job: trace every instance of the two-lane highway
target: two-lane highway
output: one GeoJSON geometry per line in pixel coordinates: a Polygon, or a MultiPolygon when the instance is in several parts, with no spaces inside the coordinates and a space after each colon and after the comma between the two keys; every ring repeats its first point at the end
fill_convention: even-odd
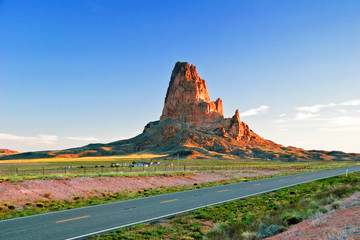
{"type": "Polygon", "coordinates": [[[340,175],[345,174],[347,169],[349,173],[360,171],[360,166],[293,175],[225,185],[188,191],[173,193],[131,200],[74,209],[32,216],[0,221],[0,240],[23,239],[83,239],[96,234],[107,232],[124,227],[146,222],[150,222],[165,218],[204,207],[219,204],[230,201],[277,190],[283,188],[303,183],[340,175]]]}

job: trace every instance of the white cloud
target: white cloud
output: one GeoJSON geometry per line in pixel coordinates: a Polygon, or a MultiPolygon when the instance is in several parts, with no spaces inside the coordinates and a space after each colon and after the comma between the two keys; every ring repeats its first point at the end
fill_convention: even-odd
{"type": "Polygon", "coordinates": [[[336,109],[337,111],[343,114],[347,114],[349,112],[345,109],[336,109]]]}
{"type": "MultiPolygon", "coordinates": [[[[284,117],[279,115],[277,120],[279,132],[289,133],[297,132],[300,136],[304,132],[308,132],[310,134],[317,132],[318,136],[314,135],[314,139],[319,136],[327,136],[323,141],[328,141],[334,136],[348,136],[354,139],[356,138],[355,142],[358,142],[360,130],[360,100],[351,100],[338,103],[320,104],[309,106],[294,108],[293,112],[288,114],[284,117]],[[288,131],[282,130],[284,129],[288,129],[288,131]]],[[[347,144],[353,144],[352,142],[347,144]]]]}
{"type": "Polygon", "coordinates": [[[328,122],[333,126],[359,126],[360,128],[360,117],[352,116],[346,116],[342,117],[330,118],[328,122]]]}
{"type": "Polygon", "coordinates": [[[318,113],[321,109],[326,108],[332,108],[338,106],[360,106],[360,99],[355,99],[351,100],[336,104],[332,103],[326,104],[318,104],[310,106],[304,106],[295,108],[296,111],[303,112],[318,113]]]}
{"type": "Polygon", "coordinates": [[[306,106],[294,108],[298,111],[303,112],[315,113],[319,112],[322,108],[329,108],[334,107],[337,105],[333,103],[328,103],[330,104],[318,104],[311,106],[306,106]]]}
{"type": "Polygon", "coordinates": [[[79,141],[101,141],[97,138],[93,137],[64,137],[64,139],[79,141]]]}
{"type": "Polygon", "coordinates": [[[332,117],[318,118],[325,112],[321,112],[322,109],[327,108],[331,109],[338,106],[341,106],[341,108],[336,108],[337,112],[343,114],[344,117],[353,115],[354,113],[358,113],[360,110],[349,107],[360,106],[360,99],[354,99],[340,103],[317,104],[316,105],[308,106],[296,107],[295,109],[296,113],[290,114],[290,117],[286,119],[282,118],[287,114],[280,114],[279,117],[280,119],[276,120],[277,123],[282,123],[303,120],[316,120],[321,121],[323,120],[328,121],[336,115],[335,111],[329,111],[326,113],[332,115],[332,117]]]}
{"type": "Polygon", "coordinates": [[[299,112],[301,113],[297,113],[295,116],[295,120],[304,120],[317,117],[319,116],[319,114],[315,114],[308,112],[299,112]]]}
{"type": "Polygon", "coordinates": [[[250,109],[242,113],[240,113],[240,117],[244,117],[249,116],[257,115],[266,113],[269,107],[270,106],[264,105],[259,106],[261,107],[250,109]]]}
{"type": "Polygon", "coordinates": [[[346,106],[360,106],[360,99],[353,99],[355,100],[350,100],[342,103],[339,105],[346,106]]]}
{"type": "Polygon", "coordinates": [[[33,145],[34,144],[46,144],[53,145],[57,143],[58,138],[57,136],[51,135],[40,134],[35,137],[21,136],[19,136],[11,134],[4,133],[0,133],[0,140],[4,141],[13,142],[18,142],[25,143],[33,145]]]}
{"type": "Polygon", "coordinates": [[[352,131],[359,130],[360,128],[360,127],[327,127],[318,129],[320,131],[335,132],[342,132],[349,131],[347,132],[352,131]]]}
{"type": "Polygon", "coordinates": [[[274,122],[280,123],[284,123],[289,122],[294,120],[292,119],[279,119],[274,122]]]}

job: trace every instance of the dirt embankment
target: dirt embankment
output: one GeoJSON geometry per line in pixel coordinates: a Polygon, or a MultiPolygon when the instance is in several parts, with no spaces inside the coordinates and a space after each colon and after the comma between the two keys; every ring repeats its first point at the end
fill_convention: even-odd
{"type": "MultiPolygon", "coordinates": [[[[360,192],[358,192],[349,197],[337,202],[339,210],[332,210],[325,214],[319,214],[312,219],[300,223],[292,226],[286,231],[282,233],[266,239],[269,240],[318,240],[333,239],[360,240],[360,192]]],[[[331,206],[327,207],[331,209],[331,206]]]]}
{"type": "Polygon", "coordinates": [[[81,177],[66,179],[47,179],[27,180],[16,183],[10,182],[4,182],[0,183],[0,202],[8,202],[18,207],[20,207],[29,202],[33,203],[39,200],[54,199],[58,200],[63,199],[72,199],[76,196],[86,197],[90,196],[99,195],[104,192],[121,192],[125,190],[132,191],[140,190],[148,188],[162,187],[169,187],[189,185],[196,183],[209,182],[223,180],[228,180],[234,178],[245,177],[262,176],[278,174],[280,172],[274,171],[259,171],[255,173],[200,173],[189,175],[165,176],[131,177],[81,177]]]}

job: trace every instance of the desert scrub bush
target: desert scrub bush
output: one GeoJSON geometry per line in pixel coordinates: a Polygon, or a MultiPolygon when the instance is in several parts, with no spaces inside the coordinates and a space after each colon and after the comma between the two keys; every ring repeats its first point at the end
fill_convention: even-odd
{"type": "Polygon", "coordinates": [[[332,208],[336,210],[340,209],[341,207],[341,203],[338,201],[334,201],[331,205],[332,208]]]}
{"type": "Polygon", "coordinates": [[[81,201],[82,199],[82,197],[78,195],[73,198],[75,201],[81,201]]]}
{"type": "Polygon", "coordinates": [[[10,210],[15,210],[17,208],[13,205],[9,205],[6,207],[10,210]]]}
{"type": "Polygon", "coordinates": [[[288,225],[293,225],[298,223],[302,221],[303,220],[303,216],[300,212],[296,211],[292,211],[290,212],[285,212],[283,215],[283,219],[286,223],[288,225]]]}
{"type": "Polygon", "coordinates": [[[45,206],[44,203],[40,202],[37,202],[36,205],[37,207],[42,208],[45,206]]]}
{"type": "Polygon", "coordinates": [[[266,238],[277,234],[283,232],[286,228],[283,226],[275,224],[267,225],[263,223],[259,225],[259,228],[256,234],[257,237],[262,238],[266,238]]]}
{"type": "Polygon", "coordinates": [[[45,193],[44,196],[46,198],[50,198],[51,194],[52,193],[45,193]]]}

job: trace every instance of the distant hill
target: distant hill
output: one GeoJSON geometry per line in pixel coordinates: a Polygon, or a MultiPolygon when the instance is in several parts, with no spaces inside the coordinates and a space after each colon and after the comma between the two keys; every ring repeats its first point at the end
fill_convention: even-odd
{"type": "Polygon", "coordinates": [[[223,112],[223,102],[219,97],[215,102],[210,100],[205,81],[199,77],[195,66],[185,62],[177,62],[173,70],[165,99],[164,106],[160,120],[148,123],[141,134],[133,138],[105,144],[92,144],[82,147],[56,151],[50,151],[32,152],[3,156],[0,159],[68,157],[101,156],[121,155],[135,153],[167,154],[166,158],[180,157],[185,158],[256,158],[291,161],[302,160],[360,160],[360,154],[346,153],[335,151],[307,151],[300,148],[284,146],[265,139],[254,133],[246,123],[240,120],[239,112],[237,109],[233,117],[225,118],[223,112]]]}
{"type": "Polygon", "coordinates": [[[0,157],[3,156],[11,155],[15,154],[19,154],[20,152],[7,149],[0,149],[0,157]]]}

